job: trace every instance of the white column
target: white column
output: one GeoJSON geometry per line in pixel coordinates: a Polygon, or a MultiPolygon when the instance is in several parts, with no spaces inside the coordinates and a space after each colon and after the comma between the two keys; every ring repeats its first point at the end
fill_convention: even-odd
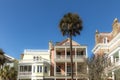
{"type": "Polygon", "coordinates": [[[85,49],[86,53],[85,51],[85,57],[87,57],[88,59],[87,47],[85,49]]]}
{"type": "Polygon", "coordinates": [[[55,47],[54,54],[54,59],[56,59],[56,49],[55,47]]]}
{"type": "Polygon", "coordinates": [[[37,65],[35,65],[35,73],[37,73],[37,65]]]}
{"type": "Polygon", "coordinates": [[[112,80],[116,80],[114,78],[114,71],[112,71],[112,80]]]}
{"type": "Polygon", "coordinates": [[[113,65],[114,60],[113,59],[113,54],[111,57],[111,62],[113,65]]]}
{"type": "MultiPolygon", "coordinates": [[[[54,76],[56,76],[56,61],[54,64],[54,76]]],[[[56,59],[56,47],[54,51],[55,55],[54,53],[54,59],[56,59]]]]}
{"type": "Polygon", "coordinates": [[[77,61],[76,63],[76,77],[77,75],[77,61]]]}
{"type": "Polygon", "coordinates": [[[66,63],[66,77],[67,75],[67,61],[66,63]]]}
{"type": "MultiPolygon", "coordinates": [[[[17,80],[19,80],[19,75],[20,69],[20,65],[18,65],[18,75],[17,80]]],[[[0,65],[0,67],[1,67],[1,66],[0,65]]]]}
{"type": "Polygon", "coordinates": [[[65,76],[67,76],[67,63],[65,61],[65,76]]]}
{"type": "Polygon", "coordinates": [[[32,65],[32,74],[33,76],[33,71],[34,65],[32,65]]]}
{"type": "MultiPolygon", "coordinates": [[[[42,72],[43,76],[44,76],[44,69],[45,65],[43,64],[42,68],[42,72]]],[[[44,78],[44,77],[43,77],[43,78],[44,78]]]]}
{"type": "Polygon", "coordinates": [[[75,60],[77,57],[77,48],[75,48],[75,60]]]}
{"type": "Polygon", "coordinates": [[[67,53],[67,48],[65,46],[65,60],[67,56],[66,57],[67,53]]]}
{"type": "Polygon", "coordinates": [[[120,60],[120,50],[118,54],[119,54],[119,62],[120,60]]]}
{"type": "Polygon", "coordinates": [[[56,76],[56,63],[55,61],[54,68],[54,76],[56,76]]]}

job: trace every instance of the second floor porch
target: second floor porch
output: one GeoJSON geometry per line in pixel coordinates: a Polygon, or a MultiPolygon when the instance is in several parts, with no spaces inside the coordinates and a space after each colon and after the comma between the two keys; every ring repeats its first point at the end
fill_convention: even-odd
{"type": "MultiPolygon", "coordinates": [[[[56,55],[55,59],[53,59],[57,62],[70,62],[71,60],[71,56],[69,55],[56,55]]],[[[84,62],[84,61],[86,57],[85,55],[72,55],[73,61],[73,62],[77,61],[80,62],[84,62]]]]}

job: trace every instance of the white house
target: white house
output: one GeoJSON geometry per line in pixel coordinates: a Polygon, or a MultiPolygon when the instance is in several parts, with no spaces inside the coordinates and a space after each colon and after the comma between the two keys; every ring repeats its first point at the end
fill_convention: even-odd
{"type": "Polygon", "coordinates": [[[44,50],[30,49],[25,49],[23,54],[21,55],[21,59],[18,64],[18,80],[44,80],[45,77],[50,75],[50,55],[49,50],[44,50]]]}

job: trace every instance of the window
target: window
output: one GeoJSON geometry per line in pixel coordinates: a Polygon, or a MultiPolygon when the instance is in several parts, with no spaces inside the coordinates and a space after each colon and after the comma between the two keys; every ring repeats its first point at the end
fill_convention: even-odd
{"type": "Polygon", "coordinates": [[[61,55],[61,52],[58,52],[57,55],[61,55]]]}
{"type": "Polygon", "coordinates": [[[20,66],[20,72],[23,72],[23,66],[20,66]]]}
{"type": "Polygon", "coordinates": [[[37,72],[41,71],[39,69],[39,64],[37,67],[37,72]]]}
{"type": "Polygon", "coordinates": [[[38,55],[36,58],[37,62],[39,59],[38,55]]]}
{"type": "Polygon", "coordinates": [[[27,72],[27,66],[24,66],[24,71],[27,72]]]}
{"type": "Polygon", "coordinates": [[[42,66],[40,65],[37,66],[37,71],[38,73],[42,72],[42,66]]]}
{"type": "Polygon", "coordinates": [[[68,46],[71,44],[68,42],[66,42],[65,45],[68,46]]]}
{"type": "Polygon", "coordinates": [[[20,66],[20,72],[31,72],[31,67],[32,69],[31,65],[26,65],[24,66],[20,66]]]}
{"type": "Polygon", "coordinates": [[[81,72],[82,67],[79,63],[77,66],[78,67],[77,70],[79,72],[81,72]]]}
{"type": "Polygon", "coordinates": [[[62,66],[56,66],[56,72],[61,72],[61,69],[60,71],[61,67],[62,66]]]}
{"type": "Polygon", "coordinates": [[[47,73],[47,66],[44,67],[44,72],[47,73]]]}
{"type": "Polygon", "coordinates": [[[103,37],[103,43],[107,43],[109,41],[106,36],[104,39],[103,37]]]}
{"type": "Polygon", "coordinates": [[[67,52],[67,55],[70,55],[70,52],[67,52]]]}
{"type": "Polygon", "coordinates": [[[34,55],[33,59],[35,62],[36,57],[34,55]]]}
{"type": "Polygon", "coordinates": [[[40,66],[40,72],[42,72],[42,66],[40,66]]]}
{"type": "Polygon", "coordinates": [[[29,66],[28,67],[28,72],[31,72],[31,68],[33,67],[29,66]]]}
{"type": "Polygon", "coordinates": [[[33,59],[33,61],[37,61],[41,60],[41,57],[37,56],[34,56],[33,59]]]}
{"type": "Polygon", "coordinates": [[[84,55],[84,51],[78,51],[77,53],[77,57],[78,56],[84,55]]]}
{"type": "Polygon", "coordinates": [[[71,66],[69,64],[67,67],[67,72],[71,72],[71,66]]]}
{"type": "Polygon", "coordinates": [[[57,58],[60,58],[61,52],[57,52],[57,58]]]}

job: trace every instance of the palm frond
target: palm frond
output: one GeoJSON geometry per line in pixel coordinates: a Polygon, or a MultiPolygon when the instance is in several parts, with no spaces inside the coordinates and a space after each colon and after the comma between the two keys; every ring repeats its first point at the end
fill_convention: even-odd
{"type": "Polygon", "coordinates": [[[60,21],[59,26],[61,32],[63,36],[68,35],[77,36],[75,35],[80,35],[80,31],[81,31],[83,27],[82,26],[82,21],[80,17],[79,18],[78,14],[76,14],[68,13],[67,15],[66,13],[60,21]]]}

